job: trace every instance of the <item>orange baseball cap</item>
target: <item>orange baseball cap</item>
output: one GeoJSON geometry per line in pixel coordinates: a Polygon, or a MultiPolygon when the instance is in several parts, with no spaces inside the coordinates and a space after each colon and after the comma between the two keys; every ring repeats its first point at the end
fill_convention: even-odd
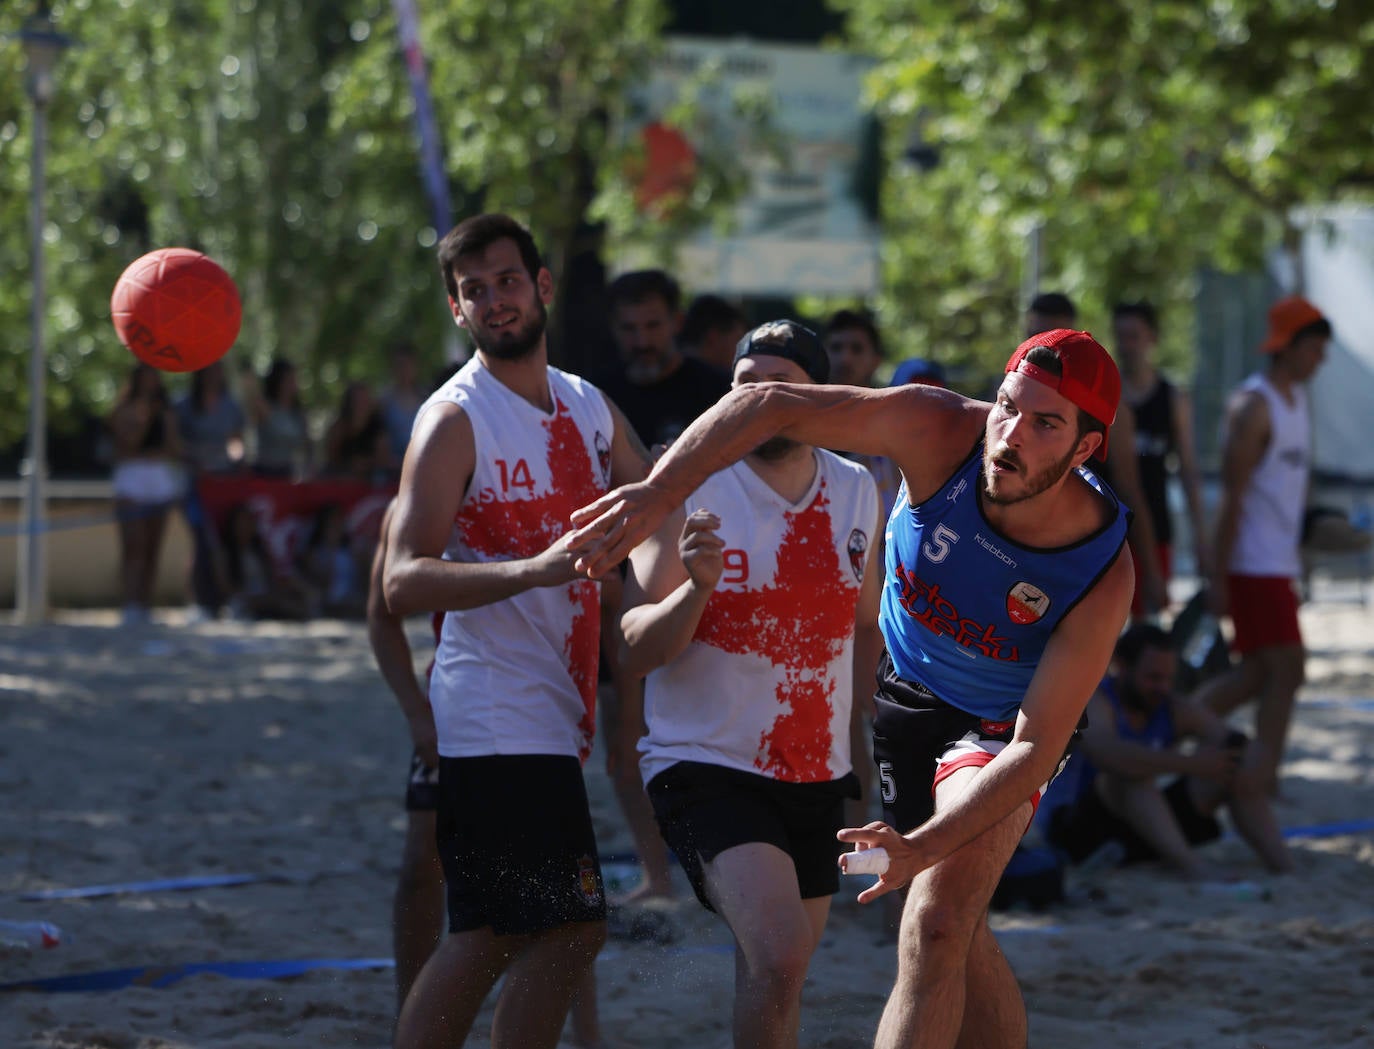
{"type": "Polygon", "coordinates": [[[1283,298],[1274,303],[1268,311],[1268,332],[1265,340],[1260,347],[1261,352],[1268,354],[1276,353],[1290,345],[1297,334],[1304,329],[1317,324],[1325,325],[1325,334],[1330,335],[1331,327],[1327,318],[1309,301],[1301,296],[1294,295],[1283,298]]]}
{"type": "Polygon", "coordinates": [[[1004,373],[1018,372],[1054,389],[1105,427],[1102,443],[1094,454],[1099,460],[1106,461],[1109,431],[1116,418],[1121,392],[1121,381],[1118,369],[1110,354],[1088,332],[1065,329],[1055,329],[1032,336],[1019,345],[1004,368],[1004,373]],[[1029,351],[1038,347],[1050,350],[1060,359],[1062,373],[1059,377],[1024,359],[1029,351]]]}

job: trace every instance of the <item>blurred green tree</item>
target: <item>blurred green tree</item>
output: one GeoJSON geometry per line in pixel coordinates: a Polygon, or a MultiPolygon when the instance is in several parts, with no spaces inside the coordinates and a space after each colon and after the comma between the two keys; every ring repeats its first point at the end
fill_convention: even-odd
{"type": "Polygon", "coordinates": [[[1245,0],[1086,5],[1072,0],[986,0],[976,4],[913,0],[834,0],[849,16],[848,39],[881,59],[869,85],[887,127],[888,177],[884,193],[885,287],[879,309],[898,353],[926,353],[990,377],[1007,353],[1035,275],[1027,272],[1031,232],[1039,230],[1039,286],[1068,292],[1079,304],[1082,324],[1105,330],[1112,301],[1147,296],[1162,308],[1168,358],[1186,364],[1195,273],[1206,263],[1226,269],[1257,267],[1267,249],[1297,244],[1300,206],[1367,191],[1372,175],[1369,104],[1374,94],[1374,7],[1337,0],[1308,4],[1245,0]]]}
{"type": "MultiPolygon", "coordinates": [[[[410,95],[390,0],[174,0],[157,4],[59,0],[51,5],[57,27],[80,42],[63,56],[49,122],[47,263],[50,415],[55,429],[76,428],[83,413],[102,412],[133,363],[109,323],[109,292],[125,265],[151,248],[180,244],[206,251],[235,276],[244,299],[244,327],[230,365],[260,370],[277,354],[298,362],[307,401],[327,411],[340,379],[381,379],[389,343],[409,339],[436,365],[451,328],[432,251],[438,238],[418,174],[410,95]]],[[[632,215],[615,203],[632,197],[631,147],[614,138],[616,108],[653,59],[665,17],[660,0],[462,0],[419,5],[431,87],[457,212],[503,208],[529,221],[558,275],[598,220],[619,215],[620,226],[652,226],[653,216],[632,215]]],[[[0,273],[0,386],[22,394],[0,418],[0,448],[23,436],[28,324],[28,210],[31,113],[22,87],[22,51],[10,41],[0,47],[0,273]]],[[[691,225],[713,207],[708,186],[673,221],[691,225]]],[[[28,6],[20,3],[0,11],[0,35],[17,31],[28,6]]]]}

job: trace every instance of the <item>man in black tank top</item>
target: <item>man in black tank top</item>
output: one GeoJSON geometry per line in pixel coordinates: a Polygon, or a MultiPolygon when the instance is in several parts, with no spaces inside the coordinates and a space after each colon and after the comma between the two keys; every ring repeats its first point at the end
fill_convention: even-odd
{"type": "MultiPolygon", "coordinates": [[[[1135,419],[1137,464],[1145,505],[1139,509],[1150,516],[1157,545],[1158,562],[1167,581],[1173,562],[1173,524],[1168,502],[1168,476],[1176,468],[1187,505],[1199,577],[1210,576],[1211,563],[1193,435],[1191,404],[1186,392],[1171,384],[1157,370],[1154,358],[1158,335],[1157,314],[1149,301],[1118,303],[1113,310],[1113,330],[1123,383],[1123,399],[1132,406],[1135,419]]],[[[1133,615],[1142,610],[1133,606],[1133,615]]]]}

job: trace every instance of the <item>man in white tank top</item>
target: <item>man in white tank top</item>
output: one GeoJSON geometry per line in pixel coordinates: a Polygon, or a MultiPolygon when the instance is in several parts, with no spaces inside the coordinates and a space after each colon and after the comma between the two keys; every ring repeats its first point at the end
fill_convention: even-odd
{"type": "Polygon", "coordinates": [[[1223,433],[1222,492],[1214,545],[1217,569],[1210,596],[1215,614],[1230,615],[1234,629],[1232,648],[1242,658],[1239,667],[1208,685],[1201,699],[1223,715],[1252,700],[1256,700],[1256,740],[1260,758],[1257,771],[1274,793],[1296,692],[1303,680],[1305,655],[1299,624],[1295,581],[1300,574],[1299,546],[1310,471],[1311,435],[1306,384],[1322,362],[1332,331],[1329,321],[1306,299],[1294,295],[1275,303],[1269,312],[1269,332],[1260,349],[1269,357],[1264,371],[1251,376],[1236,389],[1228,403],[1223,433]]]}
{"type": "MultiPolygon", "coordinates": [[[[623,619],[626,674],[647,675],[641,768],[663,835],[678,856],[701,902],[724,918],[737,944],[735,1046],[796,1046],[802,984],[838,885],[837,862],[845,799],[859,793],[849,750],[854,704],[871,702],[881,641],[876,624],[881,581],[875,563],[881,524],[877,488],[865,467],[811,446],[776,437],[708,479],[631,557],[623,619]]],[[[784,320],[757,327],[738,343],[732,382],[826,382],[830,365],[819,339],[803,326],[784,320]]]]}
{"type": "Polygon", "coordinates": [[[429,688],[440,760],[436,839],[447,892],[449,934],[417,975],[401,1010],[394,1042],[399,1049],[428,1049],[462,1044],[488,991],[505,974],[491,1040],[502,1048],[555,1046],[574,990],[586,979],[606,934],[604,889],[581,770],[594,729],[599,635],[598,584],[576,574],[567,546],[570,513],[590,494],[646,474],[649,458],[620,413],[596,387],[548,365],[544,323],[554,284],[528,231],[509,216],[490,214],[466,219],[446,235],[437,251],[455,321],[472,335],[477,354],[421,407],[406,455],[388,539],[383,590],[392,615],[445,612],[429,688]]]}

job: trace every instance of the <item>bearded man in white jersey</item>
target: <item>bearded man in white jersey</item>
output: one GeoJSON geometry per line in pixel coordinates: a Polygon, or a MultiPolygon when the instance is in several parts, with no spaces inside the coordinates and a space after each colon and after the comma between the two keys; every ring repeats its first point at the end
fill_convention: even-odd
{"type": "MultiPolygon", "coordinates": [[[[736,938],[735,1046],[765,1049],[797,1045],[801,988],[838,886],[836,833],[844,823],[844,799],[858,796],[859,782],[851,770],[850,726],[855,697],[871,694],[881,642],[877,627],[879,577],[875,565],[881,523],[877,487],[865,467],[813,446],[775,437],[709,479],[631,557],[623,619],[625,671],[647,676],[641,770],[659,823],[703,905],[721,915],[736,938]]],[[[760,382],[824,383],[831,366],[818,336],[793,321],[777,321],[756,328],[738,342],[733,371],[734,387],[760,382]]]]}
{"type": "Polygon", "coordinates": [[[599,634],[598,586],[576,574],[567,542],[569,514],[590,494],[645,475],[650,460],[618,409],[594,386],[548,365],[545,326],[554,284],[527,229],[506,215],[488,214],[466,219],[446,235],[437,251],[454,318],[476,343],[476,355],[421,407],[406,455],[389,536],[384,581],[387,604],[394,615],[446,612],[430,684],[440,762],[437,838],[445,878],[450,933],[421,970],[400,1013],[395,1042],[398,1049],[437,1049],[462,1044],[485,997],[500,976],[506,976],[493,1020],[492,1045],[512,1049],[555,1046],[575,987],[589,971],[606,934],[604,889],[581,770],[594,732],[599,634]]]}

